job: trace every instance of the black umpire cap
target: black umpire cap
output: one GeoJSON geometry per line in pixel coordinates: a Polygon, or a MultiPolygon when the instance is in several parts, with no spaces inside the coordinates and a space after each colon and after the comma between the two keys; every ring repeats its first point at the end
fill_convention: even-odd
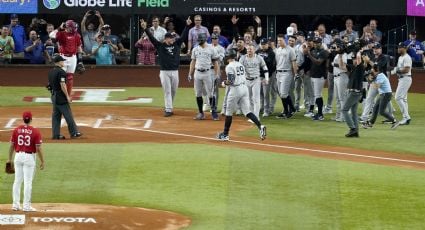
{"type": "Polygon", "coordinates": [[[53,60],[56,64],[57,63],[61,61],[66,61],[63,57],[58,54],[56,54],[53,56],[53,60]]]}

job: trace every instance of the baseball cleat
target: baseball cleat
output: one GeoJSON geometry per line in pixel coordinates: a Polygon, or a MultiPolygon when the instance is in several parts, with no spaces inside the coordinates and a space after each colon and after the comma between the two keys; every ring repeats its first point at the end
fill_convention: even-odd
{"type": "Polygon", "coordinates": [[[13,206],[12,209],[12,211],[20,211],[20,207],[17,207],[13,206]]]}
{"type": "Polygon", "coordinates": [[[265,117],[269,117],[269,113],[265,112],[266,113],[263,113],[262,117],[263,115],[263,119],[265,117]]]}
{"type": "Polygon", "coordinates": [[[77,132],[70,137],[72,138],[78,138],[82,136],[83,134],[79,132],[77,132]]]}
{"type": "Polygon", "coordinates": [[[323,115],[315,114],[312,118],[313,121],[323,121],[324,119],[323,115]]]}
{"type": "Polygon", "coordinates": [[[276,118],[281,119],[287,119],[287,117],[284,113],[280,113],[280,114],[276,116],[276,118]]]}
{"type": "Polygon", "coordinates": [[[231,138],[227,135],[223,133],[218,133],[216,136],[217,139],[223,141],[229,141],[230,139],[231,138]]]}
{"type": "Polygon", "coordinates": [[[387,120],[382,121],[382,124],[392,124],[392,121],[387,119],[387,120]]]}
{"type": "Polygon", "coordinates": [[[310,111],[308,113],[307,111],[304,115],[304,117],[310,117],[310,118],[314,116],[314,113],[310,111]]]}
{"type": "Polygon", "coordinates": [[[408,120],[403,119],[403,120],[399,122],[399,125],[409,125],[411,120],[412,119],[406,119],[408,120]]]}
{"type": "Polygon", "coordinates": [[[169,117],[173,115],[173,112],[164,112],[164,117],[169,117]]]}
{"type": "Polygon", "coordinates": [[[362,123],[362,127],[365,129],[372,128],[373,126],[373,124],[368,121],[362,123]]]}
{"type": "Polygon", "coordinates": [[[355,129],[350,129],[350,130],[345,136],[350,138],[351,137],[359,137],[358,131],[355,129]]]}
{"type": "Polygon", "coordinates": [[[196,120],[204,120],[205,118],[205,117],[204,113],[199,113],[196,115],[197,116],[192,119],[196,120]]]}
{"type": "Polygon", "coordinates": [[[32,207],[28,207],[30,208],[24,208],[23,211],[26,212],[35,212],[38,210],[32,207]]]}
{"type": "Polygon", "coordinates": [[[400,122],[397,122],[395,119],[392,124],[391,129],[396,129],[400,124],[400,122]]]}
{"type": "Polygon", "coordinates": [[[266,126],[262,125],[260,127],[260,136],[261,140],[265,140],[267,135],[266,130],[266,126]]]}
{"type": "Polygon", "coordinates": [[[325,114],[331,114],[333,112],[331,108],[327,107],[326,107],[323,112],[325,114]]]}
{"type": "Polygon", "coordinates": [[[217,112],[212,112],[211,115],[212,115],[212,119],[215,121],[219,121],[220,120],[217,112]]]}

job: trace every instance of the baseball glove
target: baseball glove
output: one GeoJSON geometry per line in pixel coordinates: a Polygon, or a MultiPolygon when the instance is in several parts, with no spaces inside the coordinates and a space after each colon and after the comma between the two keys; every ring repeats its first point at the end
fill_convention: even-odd
{"type": "Polygon", "coordinates": [[[81,62],[79,62],[76,67],[76,71],[74,71],[80,75],[84,74],[84,73],[86,70],[84,64],[81,62]]]}
{"type": "Polygon", "coordinates": [[[7,162],[5,166],[5,172],[8,174],[14,174],[15,172],[13,163],[9,162],[7,162]]]}

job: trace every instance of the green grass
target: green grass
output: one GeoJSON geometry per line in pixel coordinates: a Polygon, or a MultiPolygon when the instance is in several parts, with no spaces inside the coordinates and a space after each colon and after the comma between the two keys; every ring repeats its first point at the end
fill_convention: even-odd
{"type": "MultiPolygon", "coordinates": [[[[425,216],[425,171],[299,156],[279,154],[220,146],[177,144],[152,144],[148,143],[118,144],[52,144],[46,143],[44,147],[46,162],[46,171],[37,171],[33,189],[33,202],[95,203],[143,207],[173,211],[190,216],[194,222],[189,229],[326,229],[422,229],[425,216]]],[[[0,203],[11,203],[11,190],[13,179],[10,175],[0,174],[0,203]]],[[[0,152],[6,153],[8,148],[6,143],[0,143],[0,152]]],[[[3,163],[7,154],[2,154],[0,159],[3,163]]]]}
{"type": "MultiPolygon", "coordinates": [[[[337,123],[329,120],[335,114],[327,115],[325,122],[314,122],[304,117],[302,112],[295,115],[294,119],[286,120],[279,120],[274,117],[270,117],[262,120],[268,127],[268,136],[272,139],[281,139],[299,142],[303,142],[327,145],[344,146],[363,149],[384,151],[402,154],[411,154],[425,156],[425,135],[421,135],[425,127],[425,112],[423,109],[424,94],[410,94],[408,99],[409,101],[409,110],[412,117],[412,125],[408,126],[400,127],[396,130],[390,130],[388,125],[383,125],[379,123],[384,118],[379,116],[376,124],[373,129],[368,130],[360,129],[361,138],[357,139],[347,139],[344,135],[348,130],[346,123],[337,123]]],[[[47,97],[48,93],[43,87],[0,87],[0,106],[36,106],[41,104],[25,102],[21,99],[26,96],[38,96],[47,97]]],[[[153,104],[131,105],[125,106],[145,106],[149,107],[156,106],[162,108],[163,104],[163,94],[161,88],[140,88],[130,87],[124,92],[112,92],[110,100],[123,100],[129,97],[149,97],[153,98],[153,104]]],[[[196,104],[194,96],[194,92],[192,88],[180,88],[177,93],[175,104],[175,108],[196,109],[196,104]]],[[[397,119],[401,119],[401,117],[398,106],[393,99],[393,105],[397,110],[395,114],[397,119]]],[[[244,133],[247,135],[258,136],[257,130],[252,129],[244,133]]],[[[279,101],[276,104],[276,111],[281,111],[282,107],[279,101]]],[[[219,108],[221,108],[221,102],[224,94],[222,88],[219,108]]],[[[72,106],[88,106],[88,104],[82,104],[76,103],[72,106]]]]}

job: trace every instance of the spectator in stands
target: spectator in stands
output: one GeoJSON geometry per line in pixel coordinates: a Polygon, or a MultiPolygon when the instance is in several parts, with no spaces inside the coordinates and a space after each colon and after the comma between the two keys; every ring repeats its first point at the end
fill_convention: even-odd
{"type": "Polygon", "coordinates": [[[104,35],[102,33],[98,33],[96,37],[96,40],[97,44],[94,44],[92,48],[92,52],[91,52],[94,56],[96,60],[96,65],[112,65],[113,63],[113,54],[118,48],[117,46],[113,44],[111,40],[106,40],[104,35]]]}
{"type": "Polygon", "coordinates": [[[47,28],[47,23],[44,19],[40,19],[36,17],[34,17],[31,22],[27,31],[28,33],[31,31],[35,31],[38,36],[40,36],[40,38],[43,44],[49,37],[49,33],[48,35],[46,28],[47,28]]]}
{"type": "Polygon", "coordinates": [[[194,18],[194,22],[195,26],[189,30],[188,39],[188,46],[187,55],[191,55],[191,50],[198,45],[198,34],[203,33],[204,33],[208,36],[206,37],[210,37],[210,34],[207,28],[201,25],[202,21],[202,19],[201,15],[195,15],[194,18]]]}
{"type": "Polygon", "coordinates": [[[88,10],[85,14],[81,22],[81,30],[84,48],[83,51],[88,55],[90,55],[92,51],[93,45],[97,44],[96,37],[100,30],[103,27],[104,23],[103,19],[99,11],[88,10]],[[97,17],[99,24],[96,28],[93,16],[97,17]]]}
{"type": "Polygon", "coordinates": [[[361,37],[359,38],[362,39],[369,43],[374,43],[378,41],[374,40],[377,38],[374,36],[370,26],[368,25],[363,28],[363,33],[361,37]]]}
{"type": "MultiPolygon", "coordinates": [[[[246,32],[250,33],[252,38],[252,40],[256,41],[256,45],[258,41],[257,41],[260,36],[261,38],[262,32],[261,20],[258,16],[254,16],[254,21],[256,22],[257,26],[257,31],[255,31],[255,27],[253,26],[248,26],[248,29],[247,27],[246,32]]],[[[233,38],[235,38],[235,39],[241,36],[241,34],[237,25],[237,24],[239,20],[236,15],[233,15],[231,19],[231,21],[233,25],[233,38]]]]}
{"type": "Polygon", "coordinates": [[[146,33],[143,33],[139,40],[136,42],[135,47],[139,49],[137,54],[138,58],[138,65],[154,65],[155,63],[156,56],[155,54],[156,50],[146,33]]]}
{"type": "MultiPolygon", "coordinates": [[[[152,27],[150,27],[152,33],[156,39],[160,42],[162,42],[164,39],[164,37],[167,32],[168,31],[164,28],[160,26],[160,20],[158,16],[153,16],[152,19],[152,27]]],[[[168,17],[167,22],[169,19],[168,17]]]]}
{"type": "Polygon", "coordinates": [[[352,42],[359,38],[358,32],[354,30],[353,29],[353,20],[351,18],[347,18],[349,19],[346,19],[345,24],[346,29],[340,32],[341,39],[343,36],[348,38],[348,42],[352,42]]]}
{"type": "Polygon", "coordinates": [[[245,47],[248,47],[249,45],[253,45],[256,51],[258,49],[258,45],[254,39],[253,40],[252,33],[248,32],[245,32],[244,35],[245,47]]]}
{"type": "MultiPolygon", "coordinates": [[[[218,25],[214,25],[213,28],[213,34],[219,35],[218,36],[218,44],[225,48],[229,45],[229,41],[226,37],[221,35],[221,27],[218,25]]],[[[208,39],[208,43],[212,43],[212,40],[210,36],[208,39]]]]}
{"type": "Polygon", "coordinates": [[[175,25],[172,18],[166,17],[164,20],[164,26],[166,27],[164,27],[168,33],[173,33],[175,34],[175,38],[181,37],[176,33],[175,26],[175,25]]]}
{"type": "Polygon", "coordinates": [[[112,64],[116,64],[116,60],[115,55],[116,54],[119,52],[121,54],[129,54],[129,50],[125,48],[124,47],[121,42],[121,40],[118,36],[114,35],[111,34],[111,27],[107,24],[106,24],[102,27],[101,32],[105,33],[103,39],[107,41],[111,41],[111,43],[117,47],[119,48],[117,49],[115,49],[114,52],[115,53],[113,56],[112,60],[112,64]]]}
{"type": "Polygon", "coordinates": [[[425,61],[424,58],[424,54],[425,48],[423,44],[419,41],[416,38],[416,32],[417,31],[413,30],[409,33],[409,40],[406,40],[404,43],[408,49],[407,52],[412,59],[412,63],[413,67],[421,67],[423,66],[425,61]]]}
{"type": "Polygon", "coordinates": [[[1,30],[0,41],[0,64],[11,64],[12,54],[15,47],[14,40],[10,35],[9,37],[9,26],[3,26],[1,30]]]}
{"type": "Polygon", "coordinates": [[[25,51],[25,58],[28,59],[30,64],[40,64],[51,63],[51,58],[46,49],[40,37],[37,33],[37,32],[33,30],[29,32],[29,39],[26,41],[25,46],[24,53],[25,51]]]}
{"type": "Polygon", "coordinates": [[[383,34],[382,33],[382,32],[377,29],[377,27],[378,23],[376,19],[371,19],[369,25],[369,26],[371,30],[374,42],[381,42],[383,34]]]}
{"type": "Polygon", "coordinates": [[[321,38],[323,43],[326,44],[327,47],[329,47],[332,40],[332,37],[328,34],[326,32],[326,28],[324,24],[319,24],[317,28],[318,34],[319,32],[319,37],[321,38]]]}
{"type": "Polygon", "coordinates": [[[44,45],[50,57],[54,56],[52,55],[58,52],[58,48],[55,39],[50,38],[50,35],[55,29],[54,25],[50,23],[48,23],[46,27],[46,31],[49,36],[49,37],[44,43],[44,45]]]}
{"type": "Polygon", "coordinates": [[[19,19],[17,14],[13,14],[10,16],[9,35],[13,37],[14,43],[14,49],[13,56],[16,57],[24,57],[24,46],[26,38],[25,28],[21,25],[19,23],[19,19]]]}

